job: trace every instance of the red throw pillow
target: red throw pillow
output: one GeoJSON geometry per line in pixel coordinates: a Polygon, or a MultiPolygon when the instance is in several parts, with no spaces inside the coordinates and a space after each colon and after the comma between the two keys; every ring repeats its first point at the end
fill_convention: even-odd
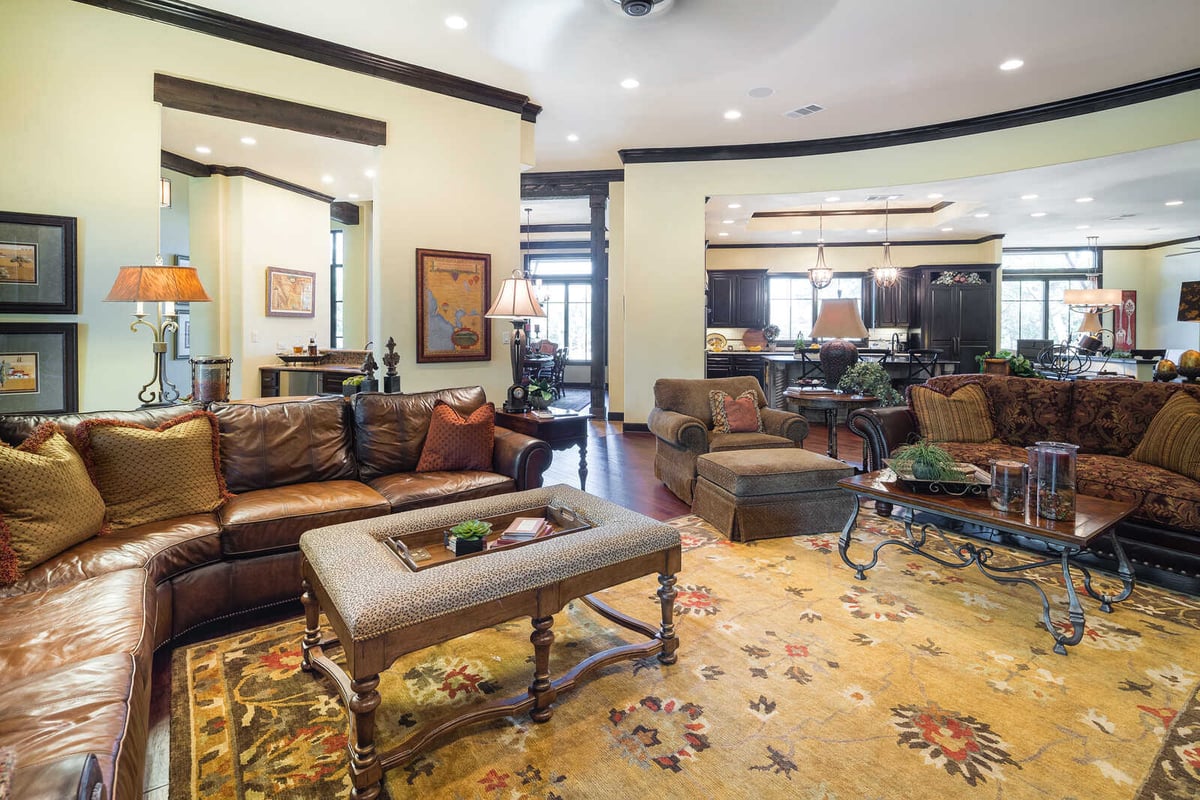
{"type": "Polygon", "coordinates": [[[415,471],[420,472],[462,470],[491,471],[494,443],[495,417],[494,403],[489,402],[479,407],[465,419],[451,406],[439,399],[434,405],[430,427],[415,471]]]}
{"type": "Polygon", "coordinates": [[[719,433],[744,432],[762,432],[763,428],[756,395],[753,390],[747,390],[735,398],[721,390],[713,390],[709,393],[715,431],[719,433]]]}

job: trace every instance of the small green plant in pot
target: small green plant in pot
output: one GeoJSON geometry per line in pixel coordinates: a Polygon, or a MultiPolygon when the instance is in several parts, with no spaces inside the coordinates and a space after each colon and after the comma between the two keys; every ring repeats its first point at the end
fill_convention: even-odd
{"type": "Polygon", "coordinates": [[[486,538],[492,531],[491,523],[476,519],[460,522],[448,530],[445,535],[445,547],[457,556],[469,553],[482,551],[486,543],[486,538]]]}
{"type": "Polygon", "coordinates": [[[878,398],[883,406],[892,406],[903,405],[903,397],[893,388],[889,374],[880,363],[859,361],[846,370],[836,388],[848,393],[872,396],[878,398]]]}
{"type": "Polygon", "coordinates": [[[550,380],[545,378],[538,378],[530,381],[528,385],[528,397],[533,408],[545,409],[554,398],[554,391],[553,386],[550,380]]]}
{"type": "Polygon", "coordinates": [[[953,457],[942,447],[926,439],[921,439],[915,443],[901,446],[891,457],[890,465],[895,472],[907,472],[919,480],[948,480],[959,476],[953,457]]]}
{"type": "Polygon", "coordinates": [[[346,378],[342,383],[343,395],[348,396],[358,393],[361,389],[365,379],[365,375],[357,375],[346,378]]]}

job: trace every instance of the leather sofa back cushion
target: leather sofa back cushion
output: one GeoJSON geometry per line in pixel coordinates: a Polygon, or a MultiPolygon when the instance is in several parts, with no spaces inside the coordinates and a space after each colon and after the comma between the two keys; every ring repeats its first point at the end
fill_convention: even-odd
{"type": "Polygon", "coordinates": [[[166,421],[203,409],[202,404],[185,404],[129,411],[103,411],[54,415],[34,414],[14,414],[0,415],[0,440],[16,446],[32,435],[39,426],[47,422],[55,422],[70,441],[74,441],[74,431],[77,425],[85,420],[103,418],[135,423],[147,427],[155,427],[166,421]]]}
{"type": "Polygon", "coordinates": [[[723,391],[715,390],[709,392],[710,405],[713,422],[713,430],[717,433],[734,433],[763,432],[763,427],[761,416],[758,410],[755,393],[751,391],[742,392],[735,398],[723,391]]]}
{"type": "Polygon", "coordinates": [[[220,427],[221,462],[228,490],[237,493],[299,483],[358,478],[345,400],[341,396],[266,404],[216,403],[212,408],[220,427]]]}
{"type": "Polygon", "coordinates": [[[227,494],[220,470],[217,419],[209,412],[197,411],[151,429],[131,423],[100,419],[87,420],[77,427],[76,435],[80,453],[105,503],[107,524],[114,530],[191,514],[213,511],[221,505],[227,494]]]}
{"type": "MultiPolygon", "coordinates": [[[[1175,392],[1183,393],[1189,388],[1178,384],[1154,383],[1132,380],[1074,380],[1070,437],[1062,440],[1078,444],[1082,452],[1121,456],[1129,456],[1142,440],[1155,416],[1175,392]]],[[[1200,398],[1200,387],[1195,387],[1194,397],[1200,398]]]]}
{"type": "MultiPolygon", "coordinates": [[[[1005,444],[1026,446],[1038,441],[1074,441],[1071,437],[1072,387],[1074,382],[968,373],[935,377],[923,385],[948,395],[965,385],[978,384],[984,391],[991,411],[995,437],[1005,444]]],[[[915,387],[908,389],[910,398],[915,387]]]]}
{"type": "Polygon", "coordinates": [[[92,484],[83,461],[54,423],[46,422],[17,448],[0,446],[0,586],[17,582],[26,570],[97,534],[104,523],[104,503],[100,494],[92,484]]]}
{"type": "Polygon", "coordinates": [[[485,403],[465,418],[447,404],[439,400],[435,404],[432,414],[430,427],[416,468],[416,472],[472,470],[491,471],[495,434],[495,409],[493,403],[485,403]]]}
{"type": "Polygon", "coordinates": [[[1176,392],[1154,417],[1142,441],[1134,450],[1131,456],[1134,460],[1158,466],[1189,477],[1193,480],[1200,481],[1200,401],[1183,392],[1176,392]]]}
{"type": "Polygon", "coordinates": [[[913,386],[909,397],[916,415],[921,436],[934,442],[955,442],[982,443],[994,439],[994,428],[986,396],[978,385],[970,384],[960,388],[948,397],[923,386],[913,386]]]}
{"type": "Polygon", "coordinates": [[[710,392],[719,390],[736,397],[747,391],[753,392],[759,408],[767,404],[758,380],[751,376],[729,378],[695,379],[664,378],[656,380],[653,389],[656,407],[699,419],[706,428],[712,429],[714,423],[710,401],[710,392]]]}
{"type": "Polygon", "coordinates": [[[434,406],[440,400],[466,418],[487,401],[482,387],[474,386],[411,394],[377,393],[359,393],[353,399],[354,441],[361,479],[365,481],[400,472],[411,472],[416,469],[431,422],[434,406]]]}

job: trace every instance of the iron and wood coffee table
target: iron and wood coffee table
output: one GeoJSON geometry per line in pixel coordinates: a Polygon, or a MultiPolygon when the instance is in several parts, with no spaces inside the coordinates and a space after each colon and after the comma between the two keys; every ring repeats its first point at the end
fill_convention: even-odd
{"type": "Polygon", "coordinates": [[[304,605],[306,617],[302,669],[322,673],[333,682],[348,711],[350,775],[356,800],[378,798],[384,771],[408,761],[433,740],[463,726],[527,712],[535,722],[549,722],[558,695],[575,687],[588,673],[617,661],[655,655],[662,664],[675,664],[678,643],[673,620],[676,576],[681,562],[680,536],[672,527],[564,485],[544,488],[395,514],[308,531],[301,536],[304,605]],[[533,679],[526,693],[467,709],[452,718],[425,722],[385,754],[376,752],[375,713],[380,703],[379,675],[400,656],[523,616],[532,618],[533,679]],[[591,524],[589,528],[453,559],[436,550],[430,535],[468,519],[525,516],[551,505],[571,508],[591,524]],[[575,597],[612,622],[644,635],[648,641],[621,645],[593,654],[553,681],[548,670],[554,615],[575,597]],[[657,574],[661,625],[634,620],[587,595],[642,576],[657,574]],[[333,661],[326,651],[338,645],[344,650],[345,670],[333,661]],[[320,621],[322,611],[337,638],[322,636],[320,621]],[[430,558],[415,563],[412,559],[417,548],[425,549],[430,558]],[[389,545],[389,539],[407,543],[405,547],[389,545]]]}
{"type": "Polygon", "coordinates": [[[1083,637],[1085,616],[1072,580],[1072,566],[1083,574],[1085,591],[1100,602],[1100,611],[1111,614],[1113,604],[1128,598],[1134,586],[1134,572],[1115,533],[1115,525],[1135,511],[1135,504],[1078,494],[1076,498],[1076,512],[1074,520],[1053,521],[1040,518],[1028,505],[1023,513],[1003,513],[992,508],[984,495],[969,494],[958,496],[913,491],[897,482],[889,469],[841,479],[836,485],[854,495],[901,506],[905,539],[887,539],[875,546],[869,563],[855,563],[848,554],[859,510],[858,502],[839,539],[839,555],[860,580],[865,580],[865,572],[877,564],[880,550],[891,545],[918,554],[948,568],[962,568],[975,564],[981,573],[999,583],[1030,585],[1041,596],[1044,625],[1055,640],[1054,651],[1066,656],[1066,647],[1078,644],[1083,637]],[[997,533],[1028,537],[1045,545],[1059,556],[1029,563],[1002,566],[991,563],[996,551],[970,541],[952,542],[940,528],[928,523],[917,525],[913,517],[918,510],[986,528],[997,533]],[[1106,536],[1117,558],[1122,590],[1118,595],[1102,594],[1093,589],[1091,572],[1075,559],[1095,540],[1106,536]],[[1037,583],[1016,573],[1061,563],[1072,634],[1068,637],[1056,632],[1047,595],[1037,583]],[[924,549],[930,541],[930,532],[954,554],[954,561],[924,549]]]}

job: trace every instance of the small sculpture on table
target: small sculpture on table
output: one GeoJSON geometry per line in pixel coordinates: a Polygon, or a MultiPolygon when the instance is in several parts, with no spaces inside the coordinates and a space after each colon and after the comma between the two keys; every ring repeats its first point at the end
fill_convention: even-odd
{"type": "Polygon", "coordinates": [[[378,391],[378,381],[375,377],[375,373],[379,368],[378,362],[375,360],[373,352],[368,351],[361,368],[365,375],[361,385],[361,391],[378,391]]]}
{"type": "Polygon", "coordinates": [[[387,369],[384,379],[384,392],[391,393],[400,393],[400,377],[397,372],[396,367],[399,361],[399,357],[395,350],[395,342],[393,337],[390,336],[385,346],[388,352],[383,356],[382,360],[387,369]]]}

